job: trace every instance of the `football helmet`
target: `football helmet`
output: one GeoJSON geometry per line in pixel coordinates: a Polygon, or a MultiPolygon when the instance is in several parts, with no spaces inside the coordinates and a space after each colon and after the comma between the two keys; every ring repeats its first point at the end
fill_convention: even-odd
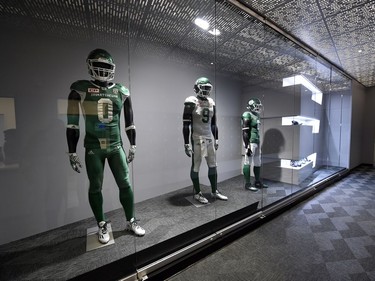
{"type": "Polygon", "coordinates": [[[252,112],[259,113],[263,110],[263,106],[261,102],[258,98],[253,98],[249,100],[248,103],[247,109],[251,111],[252,112]]]}
{"type": "Polygon", "coordinates": [[[91,77],[95,80],[105,82],[110,81],[114,79],[115,69],[115,65],[112,57],[106,50],[102,49],[96,49],[91,51],[88,56],[86,62],[88,67],[88,71],[91,77]]]}
{"type": "Polygon", "coordinates": [[[197,96],[200,97],[205,98],[210,96],[210,93],[213,87],[211,83],[208,78],[202,77],[197,79],[194,85],[194,90],[197,96]]]}

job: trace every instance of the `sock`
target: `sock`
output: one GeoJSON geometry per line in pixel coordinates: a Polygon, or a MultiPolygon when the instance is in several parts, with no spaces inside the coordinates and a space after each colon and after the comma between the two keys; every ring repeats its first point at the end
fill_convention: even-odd
{"type": "Polygon", "coordinates": [[[120,188],[119,196],[120,202],[124,210],[127,221],[130,221],[134,216],[134,197],[133,192],[130,186],[125,188],[120,188]]]}
{"type": "Polygon", "coordinates": [[[195,192],[195,194],[199,193],[200,191],[199,174],[198,172],[193,172],[195,171],[191,170],[190,176],[193,183],[194,188],[195,192]]]}
{"type": "Polygon", "coordinates": [[[255,182],[260,182],[260,167],[256,166],[254,166],[253,170],[254,172],[255,182]]]}
{"type": "Polygon", "coordinates": [[[99,192],[91,193],[89,191],[89,202],[95,218],[97,222],[98,223],[102,221],[105,221],[105,217],[103,211],[103,199],[102,194],[99,190],[99,192]]]}
{"type": "Polygon", "coordinates": [[[250,183],[250,165],[246,165],[246,163],[243,167],[243,172],[245,180],[246,183],[250,183]]]}
{"type": "Polygon", "coordinates": [[[212,189],[212,193],[215,193],[217,189],[217,171],[216,167],[213,167],[208,169],[208,176],[211,186],[212,189]]]}

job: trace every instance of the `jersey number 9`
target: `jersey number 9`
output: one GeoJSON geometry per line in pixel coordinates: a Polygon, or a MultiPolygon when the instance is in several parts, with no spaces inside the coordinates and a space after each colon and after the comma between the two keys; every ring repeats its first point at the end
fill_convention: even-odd
{"type": "Polygon", "coordinates": [[[209,108],[203,108],[202,113],[202,122],[204,123],[208,123],[209,121],[209,116],[210,118],[209,113],[210,113],[209,108]]]}

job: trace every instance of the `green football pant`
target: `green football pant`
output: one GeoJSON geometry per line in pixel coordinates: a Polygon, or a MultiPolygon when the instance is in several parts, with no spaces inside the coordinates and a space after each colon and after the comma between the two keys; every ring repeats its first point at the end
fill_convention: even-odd
{"type": "Polygon", "coordinates": [[[98,223],[105,220],[103,209],[103,198],[102,193],[103,175],[105,163],[105,159],[107,159],[109,165],[119,189],[119,196],[120,202],[123,208],[128,221],[134,217],[134,197],[129,178],[129,171],[126,159],[126,155],[122,147],[119,146],[111,150],[95,149],[86,149],[85,158],[86,169],[90,184],[89,185],[89,202],[95,218],[98,223]]]}

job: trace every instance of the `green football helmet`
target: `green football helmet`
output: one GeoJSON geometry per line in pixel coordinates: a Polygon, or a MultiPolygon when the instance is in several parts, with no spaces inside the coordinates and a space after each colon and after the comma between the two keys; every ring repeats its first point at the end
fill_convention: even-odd
{"type": "Polygon", "coordinates": [[[110,81],[114,79],[115,69],[115,65],[112,57],[106,50],[102,49],[96,49],[91,51],[88,56],[86,62],[88,67],[88,71],[91,77],[95,80],[105,82],[110,81]]]}
{"type": "Polygon", "coordinates": [[[194,90],[197,96],[204,98],[209,97],[210,95],[210,93],[213,87],[211,83],[208,78],[204,77],[202,77],[197,79],[194,85],[194,90]]]}
{"type": "Polygon", "coordinates": [[[252,112],[259,113],[263,110],[263,106],[261,102],[258,98],[251,98],[248,102],[248,104],[247,109],[251,111],[252,112]]]}

